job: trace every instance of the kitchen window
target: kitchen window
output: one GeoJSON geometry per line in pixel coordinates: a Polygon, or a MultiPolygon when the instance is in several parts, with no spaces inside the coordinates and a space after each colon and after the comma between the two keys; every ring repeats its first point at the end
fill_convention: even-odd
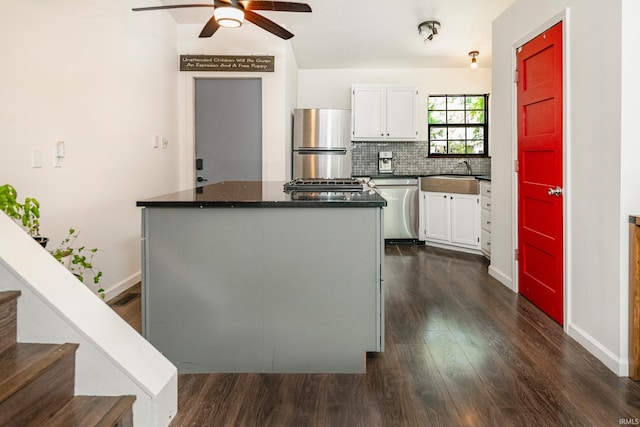
{"type": "Polygon", "coordinates": [[[488,157],[488,94],[481,95],[430,95],[428,99],[429,149],[429,156],[471,156],[488,157]]]}

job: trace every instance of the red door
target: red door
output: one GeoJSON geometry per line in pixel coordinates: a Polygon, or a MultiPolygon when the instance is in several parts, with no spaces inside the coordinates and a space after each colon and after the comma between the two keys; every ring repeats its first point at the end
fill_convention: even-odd
{"type": "Polygon", "coordinates": [[[559,23],[518,49],[517,56],[518,81],[517,86],[518,160],[518,226],[519,292],[536,305],[558,323],[563,324],[563,132],[562,23],[559,23]]]}

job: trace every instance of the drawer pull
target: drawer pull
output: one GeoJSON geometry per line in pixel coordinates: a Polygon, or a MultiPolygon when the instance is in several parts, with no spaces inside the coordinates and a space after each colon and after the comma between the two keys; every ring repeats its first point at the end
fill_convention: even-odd
{"type": "Polygon", "coordinates": [[[491,205],[491,203],[487,203],[487,207],[490,207],[491,205]]]}

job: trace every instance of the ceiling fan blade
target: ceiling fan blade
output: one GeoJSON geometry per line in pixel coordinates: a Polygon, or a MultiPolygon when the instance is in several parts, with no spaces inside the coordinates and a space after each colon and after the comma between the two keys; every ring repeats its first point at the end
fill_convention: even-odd
{"type": "Polygon", "coordinates": [[[285,40],[292,38],[294,34],[288,31],[279,25],[272,21],[250,10],[245,10],[245,19],[250,22],[279,37],[285,40]]]}
{"type": "Polygon", "coordinates": [[[210,37],[219,29],[219,25],[216,21],[215,16],[211,16],[211,17],[205,25],[202,30],[199,36],[201,38],[206,38],[210,37]]]}
{"type": "Polygon", "coordinates": [[[304,3],[287,2],[279,1],[244,1],[243,3],[246,10],[256,10],[273,11],[296,12],[312,12],[311,7],[304,3]]]}
{"type": "Polygon", "coordinates": [[[193,8],[202,7],[215,8],[214,4],[187,4],[183,5],[173,5],[155,6],[149,7],[133,8],[132,11],[143,11],[160,10],[166,9],[189,8],[193,8]]]}

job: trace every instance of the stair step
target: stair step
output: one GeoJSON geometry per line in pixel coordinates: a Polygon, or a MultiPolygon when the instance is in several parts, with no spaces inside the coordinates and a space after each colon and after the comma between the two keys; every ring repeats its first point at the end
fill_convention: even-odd
{"type": "Polygon", "coordinates": [[[82,427],[86,426],[105,427],[133,427],[132,406],[136,398],[135,396],[75,396],[52,416],[48,418],[45,414],[32,420],[30,425],[36,426],[59,427],[82,427]]]}
{"type": "Polygon", "coordinates": [[[28,425],[31,420],[43,413],[54,415],[74,394],[75,354],[78,344],[41,344],[17,343],[0,354],[0,425],[4,426],[15,425],[19,426],[28,425]]]}
{"type": "Polygon", "coordinates": [[[17,299],[21,293],[20,291],[5,291],[0,293],[0,353],[1,353],[16,343],[16,330],[17,299]]]}

